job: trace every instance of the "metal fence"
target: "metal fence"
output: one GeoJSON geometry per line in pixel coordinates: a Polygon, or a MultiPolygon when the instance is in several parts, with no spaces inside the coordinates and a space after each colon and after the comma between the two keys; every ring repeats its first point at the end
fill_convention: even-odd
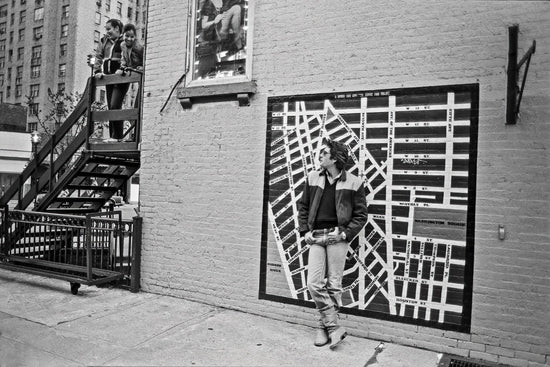
{"type": "Polygon", "coordinates": [[[141,230],[141,217],[135,217],[131,220],[122,220],[120,211],[94,213],[83,216],[63,215],[59,214],[11,210],[6,205],[1,212],[0,219],[1,226],[0,247],[0,266],[16,270],[68,280],[74,293],[74,288],[78,289],[80,283],[90,285],[113,282],[123,287],[128,287],[136,293],[139,289],[141,230]]]}

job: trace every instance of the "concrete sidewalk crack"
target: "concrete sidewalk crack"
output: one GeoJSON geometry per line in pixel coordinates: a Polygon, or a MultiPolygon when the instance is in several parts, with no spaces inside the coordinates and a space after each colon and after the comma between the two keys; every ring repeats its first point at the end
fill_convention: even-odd
{"type": "Polygon", "coordinates": [[[187,325],[187,327],[193,326],[198,324],[223,312],[225,312],[217,308],[213,309],[200,315],[195,318],[183,321],[168,328],[135,345],[134,347],[139,346],[161,335],[165,334],[174,329],[183,325],[187,325]]]}
{"type": "MultiPolygon", "coordinates": [[[[160,332],[155,334],[148,338],[140,342],[129,348],[132,349],[144,344],[162,335],[170,332],[170,331],[183,325],[186,325],[186,327],[190,327],[196,325],[217,315],[228,311],[218,308],[214,308],[202,314],[201,314],[195,318],[189,319],[176,324],[160,332]]],[[[106,364],[119,358],[123,354],[117,355],[103,363],[106,364]]]]}
{"type": "MultiPolygon", "coordinates": [[[[108,310],[100,310],[96,312],[89,313],[85,315],[78,316],[72,319],[64,320],[59,322],[54,326],[57,326],[79,320],[84,318],[93,316],[98,314],[97,319],[100,319],[121,311],[118,309],[110,309],[108,310]]],[[[146,303],[149,300],[139,300],[141,301],[129,303],[125,305],[125,309],[127,310],[146,303]]]]}

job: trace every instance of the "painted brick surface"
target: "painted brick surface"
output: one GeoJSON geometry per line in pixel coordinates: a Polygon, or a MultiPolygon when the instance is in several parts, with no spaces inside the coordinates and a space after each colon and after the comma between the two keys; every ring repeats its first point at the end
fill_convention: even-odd
{"type": "Polygon", "coordinates": [[[237,102],[195,104],[191,110],[183,110],[173,95],[163,113],[159,112],[171,89],[185,71],[187,3],[174,0],[158,0],[150,3],[144,105],[140,206],[144,220],[142,282],[144,291],[168,294],[313,326],[316,319],[312,309],[258,299],[263,199],[267,100],[268,96],[326,92],[473,83],[479,83],[480,91],[474,279],[471,333],[456,333],[345,315],[344,325],[357,335],[463,355],[518,366],[548,364],[550,351],[549,305],[550,215],[549,159],[550,101],[550,2],[505,1],[465,2],[377,1],[350,1],[343,3],[324,0],[312,4],[289,1],[258,1],[255,7],[253,74],[259,88],[248,107],[239,107],[237,102]],[[535,38],[538,46],[530,67],[517,126],[505,126],[506,73],[509,25],[520,24],[519,55],[521,56],[535,38]],[[506,227],[506,240],[498,240],[498,224],[506,227]]]}

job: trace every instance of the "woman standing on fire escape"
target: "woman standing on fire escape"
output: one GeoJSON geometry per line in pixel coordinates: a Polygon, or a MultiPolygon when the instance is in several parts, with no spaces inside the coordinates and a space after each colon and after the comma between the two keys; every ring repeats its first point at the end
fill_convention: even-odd
{"type": "MultiPolygon", "coordinates": [[[[105,23],[106,34],[101,40],[96,51],[96,59],[94,67],[94,72],[95,78],[101,79],[104,74],[113,74],[121,67],[121,57],[122,53],[121,44],[123,40],[122,36],[123,24],[119,19],[110,19],[105,23]]],[[[122,84],[106,85],[106,90],[107,102],[109,110],[121,109],[124,97],[129,87],[129,83],[120,83],[122,84]]],[[[124,131],[124,121],[119,120],[109,121],[109,142],[120,141],[123,137],[124,131]]]]}

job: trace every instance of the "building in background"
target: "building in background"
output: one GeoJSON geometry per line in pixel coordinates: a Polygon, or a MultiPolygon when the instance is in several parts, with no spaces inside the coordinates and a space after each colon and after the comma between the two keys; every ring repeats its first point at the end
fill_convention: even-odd
{"type": "Polygon", "coordinates": [[[0,196],[3,195],[4,190],[8,188],[23,170],[29,161],[31,154],[31,143],[30,134],[26,132],[26,112],[24,107],[10,104],[0,103],[0,196]]]}
{"type": "Polygon", "coordinates": [[[37,127],[36,114],[41,110],[45,111],[53,106],[48,106],[48,87],[54,93],[60,90],[68,92],[83,92],[90,72],[86,56],[94,51],[104,32],[105,21],[115,17],[125,23],[132,23],[136,25],[139,38],[144,39],[147,0],[99,0],[93,1],[59,0],[0,0],[0,102],[27,106],[28,123],[27,131],[34,131],[37,127]]]}

